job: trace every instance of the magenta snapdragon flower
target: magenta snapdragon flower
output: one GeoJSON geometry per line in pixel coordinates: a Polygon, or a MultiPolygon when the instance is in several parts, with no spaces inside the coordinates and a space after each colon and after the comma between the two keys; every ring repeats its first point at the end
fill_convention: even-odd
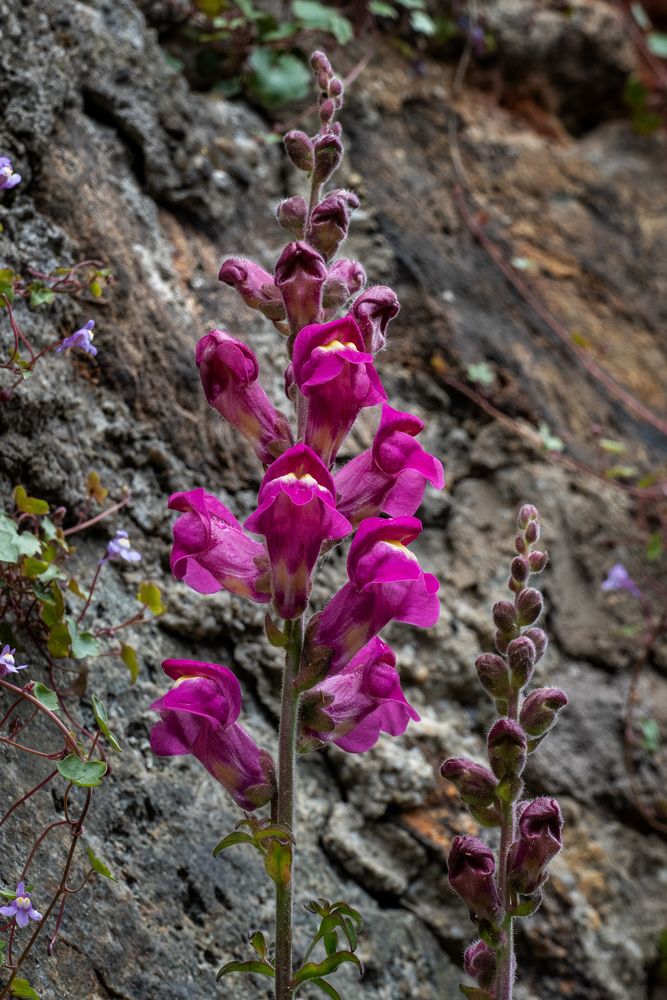
{"type": "Polygon", "coordinates": [[[333,462],[340,446],[347,435],[362,408],[386,401],[386,393],[374,368],[372,356],[365,352],[362,335],[353,317],[349,315],[325,324],[313,324],[302,329],[295,339],[293,355],[293,371],[296,384],[308,401],[305,442],[329,465],[333,462]]]}
{"type": "Polygon", "coordinates": [[[258,380],[259,366],[256,355],[248,346],[223,331],[213,329],[197,343],[195,357],[205,394],[209,403],[250,441],[258,457],[263,464],[268,465],[292,443],[292,433],[286,417],[272,405],[258,380]]]}
{"type": "Polygon", "coordinates": [[[245,521],[245,529],[265,536],[271,565],[274,603],[278,614],[284,619],[294,619],[301,615],[306,608],[311,588],[311,575],[323,543],[340,539],[352,531],[351,523],[336,510],[334,484],[329,470],[307,445],[296,444],[270,465],[259,490],[259,509],[245,521]]]}
{"type": "Polygon", "coordinates": [[[132,548],[127,531],[123,530],[118,530],[113,538],[108,542],[106,552],[105,560],[122,561],[132,563],[141,561],[142,557],[140,553],[132,548]]]}
{"type": "Polygon", "coordinates": [[[17,673],[19,670],[26,669],[27,664],[17,665],[15,663],[14,655],[16,651],[15,648],[10,648],[10,644],[5,644],[0,655],[0,678],[10,673],[17,673]]]}
{"type": "Polygon", "coordinates": [[[248,536],[233,514],[215,497],[200,488],[187,492],[180,492],[170,495],[168,507],[181,513],[173,527],[174,540],[170,562],[173,575],[199,593],[212,594],[222,589],[264,604],[271,600],[269,562],[265,546],[248,536]]]}
{"type": "Polygon", "coordinates": [[[274,789],[273,765],[269,754],[258,747],[246,731],[237,723],[242,701],[239,681],[228,668],[219,664],[189,660],[167,659],[162,664],[165,673],[176,682],[170,691],[149,706],[162,717],[151,729],[150,741],[153,752],[161,756],[192,755],[222,784],[243,809],[252,810],[271,800],[274,789]]]}
{"type": "Polygon", "coordinates": [[[306,736],[326,742],[333,742],[346,752],[359,753],[369,750],[376,744],[382,731],[396,737],[402,735],[411,719],[420,722],[420,717],[407,701],[401,687],[396,665],[396,656],[387,644],[376,636],[336,675],[328,676],[308,692],[304,701],[303,729],[306,736]]]}
{"type": "Polygon", "coordinates": [[[94,336],[93,331],[95,325],[95,321],[91,319],[82,327],[69,336],[63,339],[60,344],[56,347],[56,352],[60,353],[68,349],[74,348],[78,348],[92,356],[96,356],[98,352],[92,341],[94,336]]]}
{"type": "Polygon", "coordinates": [[[382,409],[382,418],[371,449],[367,450],[350,461],[335,474],[334,480],[336,488],[338,509],[356,525],[364,518],[374,516],[382,512],[394,516],[413,515],[421,504],[427,480],[437,489],[444,488],[444,474],[441,462],[425,451],[415,437],[424,429],[424,422],[417,416],[395,410],[385,404],[382,409]]]}
{"type": "Polygon", "coordinates": [[[12,162],[10,158],[2,156],[0,159],[0,190],[7,190],[12,188],[19,184],[22,178],[20,174],[14,172],[12,162]]]}
{"type": "Polygon", "coordinates": [[[282,295],[292,332],[300,331],[304,326],[317,322],[320,317],[323,285],[327,276],[327,270],[323,259],[309,244],[303,241],[291,242],[286,246],[276,264],[275,271],[275,282],[282,295]]]}
{"type": "Polygon", "coordinates": [[[423,627],[432,627],[439,617],[440,607],[438,596],[439,582],[435,576],[423,571],[416,557],[406,546],[421,533],[422,523],[412,516],[392,519],[369,518],[361,523],[350,548],[347,565],[349,581],[332,599],[320,615],[313,639],[314,643],[333,651],[328,674],[337,675],[359,650],[393,619],[423,627]]]}
{"type": "Polygon", "coordinates": [[[10,918],[14,918],[18,927],[22,928],[26,927],[31,920],[37,922],[42,920],[42,914],[35,909],[32,903],[31,894],[26,891],[24,882],[22,881],[17,884],[16,897],[6,906],[0,907],[0,914],[5,917],[10,918]]]}
{"type": "Polygon", "coordinates": [[[468,836],[457,836],[453,840],[448,857],[448,878],[451,886],[463,900],[476,920],[495,920],[501,909],[501,904],[494,876],[496,867],[494,853],[486,844],[476,837],[468,836]]]}
{"type": "Polygon", "coordinates": [[[606,578],[601,585],[602,591],[625,591],[637,598],[642,598],[642,593],[639,587],[630,575],[625,566],[621,563],[617,563],[611,569],[606,578]]]}
{"type": "Polygon", "coordinates": [[[546,878],[546,867],[550,860],[561,850],[563,821],[561,810],[558,801],[549,797],[540,797],[522,804],[518,820],[518,839],[513,843],[509,853],[508,868],[510,880],[519,892],[529,894],[536,891],[546,878]]]}
{"type": "Polygon", "coordinates": [[[352,307],[352,313],[362,334],[366,351],[374,355],[386,345],[386,333],[389,322],[396,317],[400,309],[399,301],[394,291],[387,286],[378,285],[369,288],[357,297],[352,307]]]}

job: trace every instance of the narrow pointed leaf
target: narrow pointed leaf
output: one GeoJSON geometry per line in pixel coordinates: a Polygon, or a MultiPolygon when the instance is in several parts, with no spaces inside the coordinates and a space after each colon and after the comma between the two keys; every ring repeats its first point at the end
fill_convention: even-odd
{"type": "Polygon", "coordinates": [[[232,961],[223,966],[219,971],[216,977],[218,981],[225,975],[236,972],[245,973],[252,973],[266,976],[271,978],[275,978],[275,971],[267,962],[257,961],[232,961]]]}
{"type": "Polygon", "coordinates": [[[237,831],[225,837],[213,850],[213,856],[215,857],[228,848],[240,844],[249,844],[256,847],[254,838],[249,834],[239,831],[237,831]]]}
{"type": "Polygon", "coordinates": [[[295,975],[293,981],[295,985],[328,975],[334,971],[343,963],[351,963],[355,965],[361,974],[363,971],[363,965],[356,955],[348,951],[342,951],[330,956],[321,962],[317,963],[308,963],[301,968],[295,975]]]}

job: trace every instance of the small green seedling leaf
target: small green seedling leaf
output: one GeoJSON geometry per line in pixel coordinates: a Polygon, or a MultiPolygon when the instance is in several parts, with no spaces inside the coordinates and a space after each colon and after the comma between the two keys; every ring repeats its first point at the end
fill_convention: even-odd
{"type": "Polygon", "coordinates": [[[117,882],[118,880],[111,872],[107,866],[98,858],[96,856],[91,848],[87,845],[86,850],[90,863],[94,871],[95,871],[103,877],[117,882]]]}
{"type": "Polygon", "coordinates": [[[36,515],[49,514],[49,505],[46,501],[33,497],[28,496],[26,489],[21,485],[17,485],[13,492],[13,497],[17,508],[23,513],[28,513],[36,515]]]}
{"type": "Polygon", "coordinates": [[[108,724],[108,715],[104,704],[93,694],[91,699],[93,711],[97,725],[111,747],[114,751],[121,752],[121,748],[116,738],[110,730],[108,724]]]}
{"type": "Polygon", "coordinates": [[[121,651],[120,655],[122,660],[129,670],[132,684],[134,684],[138,677],[140,669],[136,651],[132,646],[125,644],[121,645],[121,651]]]}
{"type": "Polygon", "coordinates": [[[54,712],[60,709],[57,693],[40,682],[35,682],[32,693],[36,699],[48,709],[54,712]]]}
{"type": "Polygon", "coordinates": [[[38,995],[26,979],[18,978],[13,981],[11,988],[11,994],[16,997],[23,998],[23,1000],[40,1000],[38,995]]]}
{"type": "Polygon", "coordinates": [[[165,607],[162,602],[160,589],[156,584],[150,581],[143,581],[140,585],[137,596],[137,600],[151,611],[156,617],[164,613],[165,607]]]}
{"type": "Polygon", "coordinates": [[[83,761],[77,755],[72,753],[67,756],[57,764],[57,769],[65,779],[80,787],[95,787],[99,785],[107,769],[107,764],[103,761],[83,761]]]}

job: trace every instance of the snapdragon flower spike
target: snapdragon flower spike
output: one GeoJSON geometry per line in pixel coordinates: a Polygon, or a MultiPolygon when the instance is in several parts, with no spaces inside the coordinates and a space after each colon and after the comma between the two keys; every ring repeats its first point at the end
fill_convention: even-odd
{"type": "Polygon", "coordinates": [[[338,500],[338,509],[356,525],[363,519],[383,512],[392,516],[413,515],[422,501],[427,481],[438,489],[444,488],[444,472],[440,461],[425,451],[415,437],[424,429],[424,422],[417,416],[395,410],[385,404],[382,409],[382,416],[372,447],[349,462],[336,473],[334,478],[338,500]]]}
{"type": "Polygon", "coordinates": [[[323,258],[308,244],[302,241],[288,243],[278,260],[275,269],[275,283],[281,293],[292,333],[296,333],[304,327],[319,320],[322,306],[322,289],[327,276],[327,270],[323,258]]]}
{"type": "Polygon", "coordinates": [[[361,334],[353,317],[349,315],[325,324],[310,325],[301,330],[294,341],[293,360],[294,378],[299,389],[308,401],[305,441],[329,466],[334,460],[339,448],[352,426],[361,409],[385,401],[386,394],[374,367],[371,355],[365,353],[361,334]]]}
{"type": "Polygon", "coordinates": [[[512,885],[519,893],[530,894],[536,891],[546,878],[546,865],[561,850],[563,821],[560,806],[554,798],[540,797],[530,802],[524,804],[518,820],[519,837],[511,847],[508,862],[508,873],[512,885]]]}
{"type": "Polygon", "coordinates": [[[339,674],[353,656],[391,621],[395,620],[427,628],[435,624],[441,611],[438,596],[439,582],[435,576],[423,571],[416,557],[406,546],[419,536],[422,526],[417,518],[404,517],[394,519],[368,518],[359,526],[349,551],[347,565],[349,580],[324,609],[316,623],[312,645],[330,650],[329,675],[339,674]]]}
{"type": "Polygon", "coordinates": [[[257,456],[264,465],[268,465],[292,443],[292,434],[287,418],[272,405],[259,381],[259,363],[253,351],[241,341],[220,330],[212,329],[197,344],[195,358],[207,401],[252,444],[257,456]]]}
{"type": "Polygon", "coordinates": [[[10,158],[2,156],[0,159],[0,190],[9,190],[19,184],[22,178],[20,174],[14,172],[12,162],[10,158]]]}
{"type": "Polygon", "coordinates": [[[334,484],[330,472],[313,451],[305,444],[296,444],[269,466],[260,487],[258,508],[245,522],[246,530],[265,536],[270,560],[274,606],[283,619],[296,619],[305,611],[311,588],[311,575],[323,543],[340,539],[352,531],[351,523],[336,510],[334,484]]]}
{"type": "Polygon", "coordinates": [[[15,919],[16,923],[19,928],[25,928],[31,920],[37,922],[42,921],[42,914],[35,909],[32,903],[31,894],[26,891],[24,882],[22,881],[17,885],[15,898],[6,906],[0,907],[0,914],[5,917],[15,919]]]}
{"type": "Polygon", "coordinates": [[[258,747],[249,735],[237,722],[241,707],[241,692],[238,680],[228,668],[219,664],[190,660],[166,659],[162,665],[165,673],[175,681],[173,689],[149,706],[162,717],[151,729],[150,740],[152,751],[161,756],[192,755],[220,782],[243,809],[252,810],[267,803],[274,793],[273,767],[269,754],[258,747]]]}
{"type": "Polygon", "coordinates": [[[394,291],[388,286],[377,285],[369,288],[356,299],[352,307],[352,313],[362,334],[366,351],[374,355],[386,346],[386,333],[389,322],[398,314],[400,307],[398,299],[394,291]]]}
{"type": "Polygon", "coordinates": [[[141,561],[142,557],[140,553],[132,548],[127,531],[123,530],[118,530],[113,538],[108,542],[105,557],[103,561],[122,561],[132,563],[141,561]]]}
{"type": "Polygon", "coordinates": [[[232,287],[238,292],[249,307],[260,311],[271,320],[278,321],[285,319],[285,309],[281,294],[274,282],[273,276],[253,261],[242,258],[229,258],[223,262],[218,275],[219,280],[232,287]]]}
{"type": "Polygon", "coordinates": [[[450,885],[468,907],[473,921],[485,920],[494,924],[501,908],[494,875],[496,867],[493,851],[479,839],[471,836],[458,836],[453,839],[448,858],[448,877],[450,885]]]}
{"type": "Polygon", "coordinates": [[[396,737],[402,735],[411,720],[418,722],[421,718],[407,701],[401,687],[396,665],[396,656],[387,644],[375,636],[336,676],[328,676],[306,694],[303,709],[303,727],[306,736],[335,744],[349,753],[362,753],[376,745],[382,731],[396,737]]]}
{"type": "Polygon", "coordinates": [[[16,673],[20,670],[27,668],[28,664],[16,665],[14,655],[16,651],[15,648],[11,648],[9,644],[5,644],[0,655],[0,677],[6,676],[7,674],[16,673]]]}
{"type": "Polygon", "coordinates": [[[234,515],[216,497],[200,489],[172,494],[168,503],[169,508],[181,512],[173,527],[174,542],[170,561],[172,572],[177,579],[182,580],[195,591],[209,595],[223,589],[260,603],[268,603],[271,599],[268,555],[264,546],[246,534],[234,515]]]}
{"type": "Polygon", "coordinates": [[[95,321],[91,319],[81,328],[62,340],[60,344],[56,347],[56,353],[61,353],[67,349],[77,348],[93,356],[97,355],[97,349],[92,343],[95,321]]]}

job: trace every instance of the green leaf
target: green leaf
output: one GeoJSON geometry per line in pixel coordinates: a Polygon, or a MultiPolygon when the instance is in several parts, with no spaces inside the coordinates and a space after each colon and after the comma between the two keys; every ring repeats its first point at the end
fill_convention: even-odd
{"type": "Polygon", "coordinates": [[[436,25],[432,18],[425,11],[417,10],[411,14],[410,19],[411,26],[414,31],[429,37],[435,35],[437,30],[436,25]]]}
{"type": "Polygon", "coordinates": [[[165,607],[162,602],[160,589],[156,584],[150,581],[143,581],[140,585],[137,596],[137,600],[151,611],[156,617],[164,613],[165,607]]]}
{"type": "Polygon", "coordinates": [[[32,692],[35,698],[49,710],[54,712],[59,710],[60,706],[56,692],[46,686],[40,682],[35,682],[32,692]]]}
{"type": "Polygon", "coordinates": [[[55,293],[50,287],[39,281],[31,282],[29,287],[30,297],[30,306],[34,308],[44,304],[49,305],[54,301],[55,293]]]}
{"type": "Polygon", "coordinates": [[[116,738],[110,730],[108,724],[108,715],[104,704],[93,694],[91,699],[94,716],[100,730],[113,750],[121,753],[121,748],[116,738]]]}
{"type": "Polygon", "coordinates": [[[33,497],[28,496],[26,490],[21,484],[14,488],[13,495],[14,501],[18,509],[23,513],[28,513],[38,515],[49,514],[49,505],[46,501],[33,497]]]}
{"type": "Polygon", "coordinates": [[[89,289],[94,297],[97,298],[101,297],[103,293],[103,289],[102,286],[97,278],[94,278],[89,284],[89,289]]]}
{"type": "Polygon", "coordinates": [[[601,438],[598,443],[602,449],[608,453],[620,455],[624,453],[627,449],[625,443],[611,439],[605,438],[601,438]]]}
{"type": "Polygon", "coordinates": [[[0,562],[17,563],[21,556],[32,556],[41,551],[41,543],[35,535],[28,531],[19,533],[16,523],[4,514],[0,514],[0,562]]]}
{"type": "Polygon", "coordinates": [[[53,522],[47,517],[43,517],[41,521],[40,526],[42,533],[48,542],[57,538],[57,529],[53,522]]]}
{"type": "Polygon", "coordinates": [[[264,48],[255,48],[248,60],[248,65],[251,71],[248,81],[249,90],[260,103],[269,109],[280,108],[287,104],[303,100],[309,94],[311,74],[304,62],[290,53],[274,52],[264,48]]]}
{"type": "Polygon", "coordinates": [[[21,569],[22,575],[29,579],[33,579],[40,576],[50,568],[49,563],[43,560],[33,557],[28,557],[23,561],[21,569]]]}
{"type": "Polygon", "coordinates": [[[348,951],[342,951],[328,957],[319,963],[307,963],[298,970],[293,979],[294,985],[299,985],[304,982],[325,976],[336,970],[342,963],[351,963],[355,965],[361,974],[363,973],[363,965],[357,956],[348,951]]]}
{"type": "Polygon", "coordinates": [[[425,4],[425,0],[395,0],[398,4],[406,9],[411,10],[419,10],[424,8],[425,4]]]}
{"type": "Polygon", "coordinates": [[[271,840],[266,851],[265,862],[265,869],[270,878],[278,885],[288,886],[291,878],[292,856],[292,848],[290,844],[281,843],[277,840],[271,840]]]}
{"type": "Polygon", "coordinates": [[[648,561],[656,561],[661,557],[663,550],[663,543],[662,536],[660,531],[654,531],[649,537],[646,547],[646,557],[648,561]]]}
{"type": "Polygon", "coordinates": [[[541,904],[542,900],[542,894],[538,893],[535,897],[523,901],[512,909],[512,914],[517,917],[525,917],[533,915],[537,910],[541,904]]]}
{"type": "Polygon", "coordinates": [[[125,644],[121,645],[121,651],[120,655],[122,660],[129,670],[132,684],[136,682],[140,669],[136,651],[132,646],[125,644]]]}
{"type": "Polygon", "coordinates": [[[546,451],[562,452],[565,448],[564,442],[559,438],[552,434],[548,426],[545,422],[541,422],[538,428],[538,432],[542,441],[543,446],[546,451]]]}
{"type": "Polygon", "coordinates": [[[490,994],[485,990],[475,987],[460,985],[459,988],[462,993],[470,1000],[490,1000],[490,994]]]}
{"type": "Polygon", "coordinates": [[[285,634],[275,623],[268,612],[265,617],[265,629],[268,641],[273,646],[279,648],[286,648],[289,644],[289,640],[285,634]]]}
{"type": "Polygon", "coordinates": [[[265,960],[268,946],[264,934],[260,931],[256,931],[251,935],[250,944],[259,956],[261,960],[265,960]]]}
{"type": "Polygon", "coordinates": [[[383,0],[370,0],[368,7],[369,12],[378,17],[388,17],[394,19],[398,17],[397,10],[388,3],[383,2],[383,0]]]}
{"type": "Polygon", "coordinates": [[[26,1000],[40,1000],[38,995],[26,979],[18,978],[13,981],[11,988],[11,994],[16,997],[23,998],[26,1000]]]}
{"type": "Polygon", "coordinates": [[[345,45],[352,40],[354,32],[351,22],[336,10],[325,6],[315,0],[293,0],[291,6],[293,15],[301,21],[305,29],[325,31],[333,35],[340,45],[345,45]]]}
{"type": "Polygon", "coordinates": [[[68,657],[70,650],[70,634],[66,623],[58,621],[50,627],[49,637],[47,643],[47,648],[49,652],[53,657],[58,658],[68,657]]]}
{"type": "Polygon", "coordinates": [[[661,738],[660,728],[658,722],[652,718],[641,720],[640,725],[642,733],[642,743],[643,747],[648,753],[655,754],[660,750],[661,738]]]}
{"type": "Polygon", "coordinates": [[[649,51],[660,58],[667,59],[667,34],[658,32],[651,32],[647,37],[646,41],[649,51]]]}
{"type": "Polygon", "coordinates": [[[72,753],[67,756],[57,764],[57,769],[65,779],[80,787],[95,787],[99,785],[107,769],[107,764],[103,761],[83,761],[76,754],[72,753]]]}
{"type": "Polygon", "coordinates": [[[317,986],[332,1000],[342,1000],[341,995],[335,990],[333,986],[322,979],[315,979],[311,981],[313,985],[317,986]]]}
{"type": "Polygon", "coordinates": [[[222,852],[228,848],[240,844],[249,844],[256,847],[254,837],[250,834],[239,831],[236,831],[226,836],[213,850],[213,856],[216,857],[222,852]]]}
{"type": "Polygon", "coordinates": [[[481,362],[468,365],[467,370],[468,378],[472,381],[485,386],[491,386],[495,381],[496,377],[495,373],[491,367],[487,362],[481,362]]]}
{"type": "Polygon", "coordinates": [[[72,618],[68,617],[66,620],[67,627],[71,642],[71,655],[76,659],[82,659],[91,656],[95,656],[99,654],[100,647],[97,639],[89,632],[84,631],[80,632],[77,622],[72,618]]]}
{"type": "Polygon", "coordinates": [[[627,478],[631,478],[637,475],[638,470],[634,467],[630,466],[617,465],[608,468],[605,473],[606,477],[610,479],[627,478]]]}
{"type": "Polygon", "coordinates": [[[252,973],[266,976],[271,978],[275,978],[275,971],[268,962],[256,961],[245,961],[247,962],[232,961],[223,966],[219,971],[216,977],[218,981],[224,976],[233,972],[252,973]]]}
{"type": "Polygon", "coordinates": [[[103,877],[113,881],[119,881],[111,872],[107,866],[95,855],[91,847],[87,846],[86,851],[91,865],[94,870],[103,877]]]}

